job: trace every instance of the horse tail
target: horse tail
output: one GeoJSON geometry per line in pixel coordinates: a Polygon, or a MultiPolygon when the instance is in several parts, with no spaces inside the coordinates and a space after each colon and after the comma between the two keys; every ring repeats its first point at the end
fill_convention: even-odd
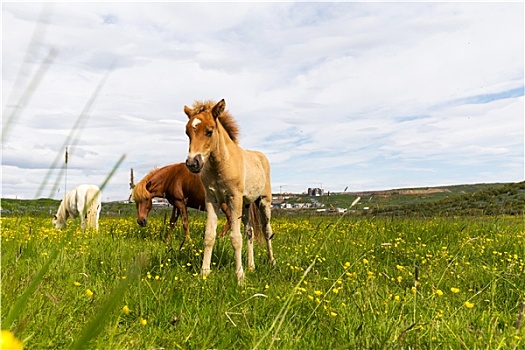
{"type": "Polygon", "coordinates": [[[257,203],[256,204],[255,202],[250,204],[249,214],[253,229],[254,238],[257,243],[261,243],[265,241],[264,235],[262,229],[261,215],[257,203]]]}
{"type": "Polygon", "coordinates": [[[89,190],[87,197],[87,205],[88,205],[86,214],[87,220],[87,226],[98,230],[98,222],[99,216],[101,209],[101,192],[99,188],[93,188],[89,190]]]}

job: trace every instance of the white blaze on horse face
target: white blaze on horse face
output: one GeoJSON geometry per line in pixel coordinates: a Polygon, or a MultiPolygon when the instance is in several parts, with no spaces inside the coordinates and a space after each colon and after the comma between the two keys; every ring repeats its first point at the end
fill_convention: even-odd
{"type": "MultiPolygon", "coordinates": [[[[192,142],[191,136],[190,139],[190,149],[188,153],[188,159],[193,159],[199,156],[201,157],[203,162],[205,162],[208,154],[209,153],[205,152],[204,153],[200,150],[193,149],[197,146],[194,144],[199,142],[192,142]]],[[[193,130],[196,130],[198,125],[203,122],[202,121],[202,120],[198,118],[194,118],[191,122],[191,127],[192,125],[193,130]]]]}
{"type": "Polygon", "coordinates": [[[202,122],[201,121],[201,120],[197,118],[195,118],[192,123],[192,126],[195,130],[197,126],[197,125],[202,122]]]}

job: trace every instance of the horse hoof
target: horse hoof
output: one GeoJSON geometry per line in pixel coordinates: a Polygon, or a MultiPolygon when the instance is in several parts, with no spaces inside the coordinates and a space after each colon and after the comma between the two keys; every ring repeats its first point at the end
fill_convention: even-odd
{"type": "Polygon", "coordinates": [[[240,286],[244,285],[245,275],[243,271],[239,271],[241,272],[237,272],[237,277],[238,285],[240,286]]]}
{"type": "Polygon", "coordinates": [[[244,284],[244,276],[241,278],[238,277],[238,284],[239,286],[243,286],[244,284]]]}

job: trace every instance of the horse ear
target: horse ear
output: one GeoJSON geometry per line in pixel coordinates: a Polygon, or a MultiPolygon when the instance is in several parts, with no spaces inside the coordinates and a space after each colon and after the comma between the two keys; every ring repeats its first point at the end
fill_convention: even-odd
{"type": "Polygon", "coordinates": [[[225,109],[225,104],[226,104],[224,99],[223,99],[217,103],[212,109],[212,114],[215,119],[217,119],[225,109]]]}
{"type": "Polygon", "coordinates": [[[148,181],[145,187],[148,192],[150,192],[150,188],[152,183],[151,181],[148,181]]]}
{"type": "Polygon", "coordinates": [[[191,118],[192,114],[193,114],[193,110],[185,105],[184,108],[184,110],[185,114],[189,117],[187,118],[191,118]]]}

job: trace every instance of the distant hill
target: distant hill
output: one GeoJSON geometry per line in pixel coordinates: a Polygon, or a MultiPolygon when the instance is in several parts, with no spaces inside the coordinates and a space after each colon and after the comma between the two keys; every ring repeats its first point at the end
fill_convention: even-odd
{"type": "Polygon", "coordinates": [[[361,197],[359,203],[352,208],[362,215],[420,215],[425,216],[448,215],[488,215],[505,214],[514,215],[523,214],[525,207],[525,181],[516,183],[475,184],[419,188],[396,189],[381,191],[369,191],[338,193],[326,193],[322,196],[313,197],[306,195],[290,195],[284,202],[292,204],[300,203],[317,202],[322,203],[327,210],[339,208],[349,208],[351,204],[357,197],[361,197]]]}
{"type": "MultiPolygon", "coordinates": [[[[321,196],[312,197],[305,194],[288,194],[283,196],[275,195],[274,203],[287,203],[291,204],[316,202],[322,204],[328,213],[331,209],[342,208],[349,208],[351,204],[357,197],[361,197],[359,203],[352,208],[353,214],[362,215],[425,216],[484,215],[523,215],[525,207],[525,181],[516,183],[472,184],[434,187],[394,189],[383,191],[371,191],[336,193],[326,193],[321,196]]],[[[1,199],[2,216],[30,215],[37,216],[52,216],[58,208],[61,201],[50,199],[21,200],[17,199],[1,199]]],[[[116,216],[132,216],[136,215],[134,203],[110,202],[103,202],[101,215],[116,216]]],[[[290,214],[294,212],[301,213],[309,210],[315,213],[315,209],[304,209],[300,210],[289,210],[290,214]]]]}
{"type": "Polygon", "coordinates": [[[405,200],[394,204],[393,201],[388,205],[381,207],[379,206],[373,209],[374,213],[379,214],[410,214],[430,216],[437,215],[441,216],[445,215],[449,216],[460,215],[496,215],[500,214],[515,215],[523,215],[525,207],[525,180],[524,182],[504,184],[490,184],[451,186],[446,188],[447,191],[427,195],[423,194],[416,194],[416,199],[411,201],[405,200]]]}

